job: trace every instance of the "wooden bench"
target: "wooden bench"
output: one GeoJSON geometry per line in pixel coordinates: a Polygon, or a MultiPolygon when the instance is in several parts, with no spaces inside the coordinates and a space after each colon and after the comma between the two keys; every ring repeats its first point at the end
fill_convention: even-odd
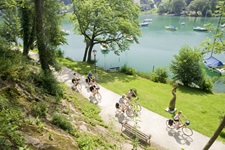
{"type": "Polygon", "coordinates": [[[119,71],[119,67],[112,67],[107,70],[110,72],[118,72],[119,71]]]}
{"type": "Polygon", "coordinates": [[[122,124],[122,130],[121,128],[122,133],[124,133],[128,136],[130,136],[135,139],[136,137],[138,138],[140,142],[147,144],[150,146],[151,145],[150,143],[151,135],[148,135],[142,132],[133,126],[127,123],[123,123],[125,124],[122,124]]]}

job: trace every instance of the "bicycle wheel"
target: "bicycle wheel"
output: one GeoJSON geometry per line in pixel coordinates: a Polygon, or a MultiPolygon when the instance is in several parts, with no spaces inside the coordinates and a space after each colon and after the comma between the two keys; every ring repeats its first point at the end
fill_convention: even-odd
{"type": "Polygon", "coordinates": [[[186,126],[182,128],[183,135],[184,134],[188,136],[194,135],[193,134],[192,128],[191,130],[190,128],[186,126]]]}
{"type": "Polygon", "coordinates": [[[98,102],[101,102],[102,97],[100,93],[98,92],[95,96],[98,102]]]}
{"type": "Polygon", "coordinates": [[[169,120],[166,120],[166,124],[168,128],[173,129],[175,128],[174,123],[172,123],[172,126],[169,122],[170,118],[169,120]]]}
{"type": "Polygon", "coordinates": [[[134,106],[134,110],[138,112],[140,112],[142,108],[139,104],[137,104],[134,106]]]}
{"type": "Polygon", "coordinates": [[[126,115],[129,117],[133,117],[134,115],[134,114],[133,110],[129,108],[130,109],[126,110],[126,115]]]}
{"type": "Polygon", "coordinates": [[[78,89],[76,90],[80,92],[82,88],[81,84],[79,82],[76,87],[78,89]]]}

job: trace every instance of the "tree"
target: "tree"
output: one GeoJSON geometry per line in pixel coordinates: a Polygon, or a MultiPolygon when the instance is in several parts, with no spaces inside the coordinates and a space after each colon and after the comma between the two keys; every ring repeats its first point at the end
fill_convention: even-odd
{"type": "Polygon", "coordinates": [[[180,12],[186,7],[186,3],[185,0],[173,0],[172,3],[172,13],[173,11],[175,15],[180,15],[180,12]]]}
{"type": "Polygon", "coordinates": [[[195,16],[198,16],[198,13],[196,12],[201,11],[202,15],[202,16],[206,16],[205,15],[207,11],[208,10],[210,9],[210,5],[209,0],[195,0],[193,1],[189,4],[188,9],[191,11],[195,11],[195,16]]]}
{"type": "Polygon", "coordinates": [[[173,74],[174,74],[173,79],[181,81],[185,86],[189,86],[194,84],[198,86],[199,86],[199,88],[209,92],[211,92],[212,84],[211,80],[208,80],[210,79],[206,77],[205,72],[204,73],[201,66],[202,62],[202,55],[199,50],[195,48],[193,51],[189,46],[183,46],[179,52],[179,55],[176,55],[174,56],[175,60],[172,60],[170,65],[170,69],[173,74]]]}
{"type": "Polygon", "coordinates": [[[112,1],[110,0],[86,0],[88,1],[73,0],[73,4],[74,12],[73,20],[75,24],[75,29],[77,33],[84,36],[84,41],[86,45],[84,54],[83,61],[91,61],[91,55],[94,45],[99,44],[104,44],[109,45],[110,50],[114,51],[115,54],[119,55],[119,53],[129,48],[129,43],[126,39],[126,36],[132,36],[135,42],[138,43],[137,36],[140,36],[141,34],[139,27],[138,17],[139,9],[137,5],[133,4],[132,0],[123,1],[117,0],[112,1]]]}

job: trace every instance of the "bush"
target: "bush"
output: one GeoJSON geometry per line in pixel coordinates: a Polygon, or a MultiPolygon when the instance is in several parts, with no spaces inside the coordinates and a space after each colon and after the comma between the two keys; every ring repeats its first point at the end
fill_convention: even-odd
{"type": "Polygon", "coordinates": [[[45,104],[45,102],[41,102],[43,101],[39,102],[33,106],[32,110],[32,114],[35,116],[40,116],[45,117],[48,110],[45,104]]]}
{"type": "Polygon", "coordinates": [[[1,124],[0,131],[1,136],[0,137],[0,147],[3,149],[12,149],[16,147],[20,147],[24,146],[25,139],[19,130],[23,123],[24,117],[21,112],[20,108],[16,107],[13,106],[17,105],[13,102],[4,98],[0,96],[0,120],[1,124]]]}
{"type": "Polygon", "coordinates": [[[55,78],[51,72],[44,72],[42,71],[41,73],[37,75],[35,79],[37,80],[34,82],[38,83],[36,84],[41,87],[44,91],[45,92],[51,95],[59,97],[63,97],[63,92],[61,87],[59,83],[55,78]]]}
{"type": "Polygon", "coordinates": [[[120,71],[128,75],[136,75],[136,73],[137,73],[135,69],[127,66],[128,65],[123,65],[125,66],[122,66],[120,71]]]}
{"type": "Polygon", "coordinates": [[[200,87],[203,91],[212,93],[212,89],[213,85],[212,79],[208,77],[205,75],[203,77],[203,81],[201,85],[200,86],[200,87]]]}
{"type": "Polygon", "coordinates": [[[164,68],[157,68],[155,71],[150,73],[151,80],[155,82],[166,83],[167,81],[168,75],[168,71],[164,68]]]}
{"type": "Polygon", "coordinates": [[[60,128],[64,130],[72,135],[76,136],[75,135],[76,131],[73,125],[68,121],[66,117],[60,114],[54,114],[53,116],[52,123],[60,128]]]}

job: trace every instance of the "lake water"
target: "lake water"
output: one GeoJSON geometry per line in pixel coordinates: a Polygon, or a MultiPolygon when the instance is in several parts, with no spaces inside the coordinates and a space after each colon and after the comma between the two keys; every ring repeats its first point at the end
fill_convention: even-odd
{"type": "MultiPolygon", "coordinates": [[[[142,35],[139,39],[139,44],[132,43],[129,50],[120,54],[120,57],[111,52],[108,54],[102,54],[101,52],[100,45],[95,45],[94,49],[98,51],[96,56],[97,60],[97,66],[107,69],[113,67],[122,66],[125,64],[136,69],[138,71],[147,73],[151,72],[155,68],[160,67],[164,67],[168,68],[172,59],[173,59],[175,54],[177,55],[182,46],[187,45],[193,48],[195,47],[199,47],[200,43],[208,37],[212,38],[212,32],[199,32],[193,31],[193,27],[198,26],[204,26],[202,25],[209,22],[215,24],[216,26],[219,18],[197,18],[191,17],[161,16],[149,15],[141,15],[139,19],[140,22],[147,18],[151,18],[153,19],[152,23],[145,27],[140,27],[142,35]],[[169,25],[173,25],[179,28],[177,31],[171,31],[165,30],[165,26],[169,25]],[[181,22],[185,22],[185,25],[181,25],[181,22]]],[[[63,28],[72,32],[70,35],[66,36],[68,44],[61,47],[65,54],[65,56],[69,57],[77,61],[82,61],[84,53],[85,46],[82,36],[72,34],[73,24],[69,22],[65,21],[63,24],[63,28]]],[[[225,92],[225,86],[220,84],[215,84],[214,91],[221,92],[225,92]]],[[[223,54],[217,55],[215,54],[214,56],[224,62],[225,62],[224,52],[223,54]]]]}
{"type": "MultiPolygon", "coordinates": [[[[210,22],[217,25],[218,18],[206,18],[178,17],[162,16],[140,15],[140,22],[146,18],[152,18],[153,20],[149,26],[145,27],[140,27],[142,32],[142,37],[139,38],[139,44],[131,43],[130,49],[118,56],[111,52],[108,54],[102,54],[101,52],[100,45],[97,45],[93,48],[98,51],[97,56],[97,66],[104,68],[108,68],[118,66],[122,66],[125,64],[136,69],[138,71],[147,73],[152,71],[154,65],[155,69],[156,68],[161,66],[168,67],[174,55],[178,53],[182,46],[188,45],[192,48],[198,46],[207,37],[212,37],[212,33],[208,32],[199,32],[193,31],[193,26],[201,26],[205,23],[210,22]],[[170,24],[178,27],[178,31],[171,31],[165,30],[165,26],[170,25],[170,24]],[[180,23],[184,21],[185,23],[184,27],[180,23]]],[[[78,35],[71,34],[68,36],[66,36],[68,44],[61,47],[61,49],[65,51],[65,55],[77,61],[82,61],[85,45],[83,41],[83,37],[78,35]]],[[[73,24],[68,22],[63,22],[63,28],[71,31],[72,33],[73,28],[73,24]]],[[[217,58],[225,61],[224,55],[220,54],[217,58]]]]}

